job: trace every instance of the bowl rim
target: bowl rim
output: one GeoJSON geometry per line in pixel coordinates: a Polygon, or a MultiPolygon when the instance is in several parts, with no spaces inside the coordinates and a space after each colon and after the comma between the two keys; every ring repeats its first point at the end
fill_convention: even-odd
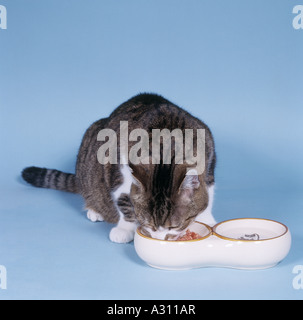
{"type": "Polygon", "coordinates": [[[140,227],[137,228],[136,233],[140,236],[149,240],[153,240],[158,241],[172,243],[184,243],[195,242],[207,239],[208,238],[213,234],[213,232],[212,228],[208,225],[198,221],[194,221],[194,223],[200,224],[206,227],[208,231],[209,231],[207,235],[203,237],[198,239],[188,240],[163,240],[150,237],[143,235],[140,230],[142,228],[140,227]]]}
{"type": "Polygon", "coordinates": [[[256,242],[268,241],[280,238],[284,236],[289,232],[289,228],[284,224],[275,220],[260,218],[237,218],[233,219],[229,219],[221,222],[215,225],[212,229],[212,233],[219,238],[225,240],[239,242],[247,242],[251,243],[256,242]],[[257,220],[273,222],[279,224],[285,228],[285,232],[282,234],[278,236],[266,239],[255,240],[237,239],[221,235],[221,234],[217,232],[217,227],[218,227],[223,224],[226,223],[233,221],[237,221],[239,220],[257,220]]]}

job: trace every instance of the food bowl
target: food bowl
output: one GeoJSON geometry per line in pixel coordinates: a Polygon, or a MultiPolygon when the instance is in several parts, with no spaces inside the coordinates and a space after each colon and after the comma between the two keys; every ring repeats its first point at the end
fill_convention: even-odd
{"type": "Polygon", "coordinates": [[[193,223],[188,229],[198,234],[203,238],[199,239],[186,241],[171,241],[154,239],[146,236],[141,233],[139,227],[136,233],[134,241],[135,249],[140,258],[152,267],[167,270],[185,270],[194,268],[209,267],[224,267],[240,269],[249,269],[253,270],[270,268],[276,265],[284,259],[289,253],[291,246],[291,235],[289,229],[283,224],[274,220],[247,218],[229,220],[219,223],[212,228],[205,224],[198,222],[193,223]]]}

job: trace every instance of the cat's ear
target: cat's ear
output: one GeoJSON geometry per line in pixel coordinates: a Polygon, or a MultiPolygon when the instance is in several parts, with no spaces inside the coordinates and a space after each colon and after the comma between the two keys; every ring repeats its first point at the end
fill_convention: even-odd
{"type": "Polygon", "coordinates": [[[180,194],[184,196],[190,198],[191,198],[196,190],[198,190],[201,184],[199,178],[199,176],[197,170],[193,169],[191,170],[189,170],[181,184],[179,191],[180,194]]]}

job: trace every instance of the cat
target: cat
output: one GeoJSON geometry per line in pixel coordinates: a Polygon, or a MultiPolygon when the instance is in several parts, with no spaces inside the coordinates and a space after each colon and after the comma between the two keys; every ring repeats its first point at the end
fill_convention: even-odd
{"type": "MultiPolygon", "coordinates": [[[[69,174],[56,170],[33,167],[25,168],[22,173],[23,180],[36,187],[48,188],[81,194],[85,201],[88,218],[93,222],[104,221],[115,224],[109,235],[111,241],[118,243],[127,243],[133,240],[136,229],[140,226],[141,232],[147,236],[163,240],[174,240],[195,220],[214,226],[216,222],[212,214],[215,182],[214,174],[216,163],[216,157],[214,140],[211,132],[207,125],[176,105],[159,95],[146,93],[137,95],[121,105],[107,118],[98,121],[91,125],[84,135],[78,155],[76,167],[76,174],[69,174]],[[138,164],[126,163],[122,161],[101,165],[97,158],[98,151],[105,141],[97,141],[98,133],[105,128],[110,129],[117,133],[119,139],[119,127],[122,121],[127,121],[130,130],[145,128],[150,137],[153,129],[181,129],[183,133],[187,129],[205,129],[205,170],[201,175],[188,163],[178,164],[174,163],[175,150],[172,150],[172,160],[170,164],[165,164],[162,158],[159,164],[138,164]],[[190,169],[192,174],[187,174],[190,169]]],[[[135,142],[130,142],[129,149],[133,146],[135,142]]]]}

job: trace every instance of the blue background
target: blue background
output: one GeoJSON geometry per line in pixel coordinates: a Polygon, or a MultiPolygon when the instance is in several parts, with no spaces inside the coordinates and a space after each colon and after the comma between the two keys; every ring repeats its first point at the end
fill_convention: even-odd
{"type": "Polygon", "coordinates": [[[0,290],[0,299],[236,299],[303,299],[303,290],[294,290],[292,285],[294,265],[303,265],[303,170],[302,126],[303,114],[303,30],[294,30],[292,8],[301,1],[278,0],[229,1],[221,0],[115,0],[70,0],[0,0],[8,12],[8,30],[0,30],[0,143],[1,147],[0,170],[0,265],[6,266],[8,275],[8,290],[0,290]],[[218,157],[216,198],[214,211],[217,221],[240,217],[257,217],[277,220],[289,225],[293,235],[293,247],[287,259],[273,269],[251,272],[226,269],[210,268],[181,272],[160,271],[147,266],[137,257],[132,244],[122,245],[111,243],[108,238],[111,226],[105,223],[93,224],[87,220],[83,211],[83,202],[80,196],[54,191],[32,188],[21,181],[20,172],[26,166],[35,165],[73,172],[78,148],[83,134],[91,123],[110,114],[115,107],[138,92],[157,92],[204,120],[211,128],[216,139],[218,157]]]}

